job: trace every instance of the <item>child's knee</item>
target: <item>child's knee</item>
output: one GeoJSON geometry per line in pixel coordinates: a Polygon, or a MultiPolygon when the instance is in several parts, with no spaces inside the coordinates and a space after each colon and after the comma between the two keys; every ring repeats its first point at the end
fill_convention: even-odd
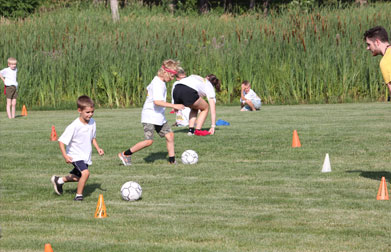
{"type": "Polygon", "coordinates": [[[151,139],[149,140],[145,140],[145,146],[147,147],[152,145],[154,141],[151,139]]]}
{"type": "Polygon", "coordinates": [[[87,169],[85,170],[84,170],[81,172],[82,176],[83,177],[84,177],[88,178],[90,174],[89,170],[87,169]]]}
{"type": "Polygon", "coordinates": [[[170,132],[166,134],[165,137],[168,142],[174,141],[174,133],[172,132],[170,132]]]}

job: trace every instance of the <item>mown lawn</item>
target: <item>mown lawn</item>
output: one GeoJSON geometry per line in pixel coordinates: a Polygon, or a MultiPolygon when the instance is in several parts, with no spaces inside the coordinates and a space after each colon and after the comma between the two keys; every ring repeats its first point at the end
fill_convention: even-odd
{"type": "MultiPolygon", "coordinates": [[[[44,251],[44,243],[50,243],[55,251],[292,251],[391,251],[391,202],[375,200],[381,177],[385,175],[388,186],[391,179],[390,166],[390,103],[366,103],[357,104],[278,106],[264,106],[260,112],[239,112],[239,107],[221,106],[217,108],[218,118],[230,122],[232,126],[220,126],[214,136],[200,137],[188,137],[183,128],[174,128],[177,157],[186,149],[195,149],[199,155],[199,163],[195,165],[168,165],[164,140],[155,135],[156,143],[134,155],[132,167],[123,167],[116,154],[144,138],[140,120],[141,109],[96,109],[97,139],[106,154],[102,158],[94,151],[90,177],[85,190],[85,201],[73,202],[77,184],[65,184],[63,197],[55,195],[49,178],[54,174],[64,175],[72,168],[63,161],[57,142],[50,142],[51,125],[55,126],[59,136],[72,120],[78,116],[77,111],[28,111],[28,116],[7,120],[5,112],[0,112],[0,222],[1,230],[0,251],[44,251]],[[122,184],[130,180],[137,181],[143,188],[142,200],[130,203],[122,200],[119,192],[122,184]],[[108,217],[104,219],[95,219],[94,214],[99,194],[104,194],[108,217]],[[332,173],[320,173],[326,152],[330,155],[332,173]],[[297,129],[302,148],[291,148],[292,132],[297,129]]],[[[174,123],[175,116],[166,112],[170,124],[174,123]]]]}

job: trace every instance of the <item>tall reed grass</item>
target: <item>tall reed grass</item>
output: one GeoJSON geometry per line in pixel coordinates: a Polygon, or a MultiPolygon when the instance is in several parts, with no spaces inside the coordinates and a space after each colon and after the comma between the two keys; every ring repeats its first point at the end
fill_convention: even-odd
{"type": "MultiPolygon", "coordinates": [[[[169,58],[178,59],[189,74],[206,75],[213,72],[222,80],[223,91],[218,97],[221,102],[227,104],[237,101],[241,80],[248,79],[254,88],[266,104],[328,103],[384,100],[387,95],[378,66],[379,58],[374,58],[366,51],[362,36],[365,30],[376,25],[383,25],[388,31],[391,20],[391,4],[385,3],[362,8],[351,7],[346,9],[332,10],[322,9],[309,13],[292,10],[266,17],[256,13],[239,16],[209,14],[205,16],[175,16],[152,10],[122,9],[120,22],[112,23],[109,10],[101,8],[64,8],[34,15],[24,20],[15,21],[1,20],[0,59],[4,68],[8,57],[12,56],[18,58],[18,79],[20,84],[18,105],[26,104],[31,108],[61,108],[74,107],[75,99],[82,94],[90,95],[100,107],[125,107],[142,105],[145,97],[145,88],[155,75],[163,60],[169,58]]],[[[0,109],[5,110],[5,99],[0,99],[0,109]]]]}

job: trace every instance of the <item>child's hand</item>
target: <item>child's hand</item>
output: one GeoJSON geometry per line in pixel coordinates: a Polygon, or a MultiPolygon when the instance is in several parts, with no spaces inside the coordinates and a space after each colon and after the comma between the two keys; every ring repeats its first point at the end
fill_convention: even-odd
{"type": "Polygon", "coordinates": [[[68,163],[72,163],[72,157],[68,156],[69,155],[64,155],[65,162],[68,163]]]}
{"type": "Polygon", "coordinates": [[[97,149],[99,155],[102,156],[104,155],[104,150],[99,148],[100,149],[97,149]]]}
{"type": "Polygon", "coordinates": [[[174,104],[174,109],[178,110],[182,110],[186,107],[182,104],[174,104]]]}
{"type": "Polygon", "coordinates": [[[215,132],[215,129],[216,128],[212,127],[209,129],[209,132],[212,136],[215,132]]]}

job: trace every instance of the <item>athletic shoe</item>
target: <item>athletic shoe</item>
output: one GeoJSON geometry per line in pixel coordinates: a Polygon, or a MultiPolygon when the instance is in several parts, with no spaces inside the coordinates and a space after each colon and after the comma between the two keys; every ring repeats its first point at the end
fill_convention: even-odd
{"type": "Polygon", "coordinates": [[[83,196],[75,196],[74,201],[83,201],[83,196]]]}
{"type": "Polygon", "coordinates": [[[189,136],[193,136],[195,134],[191,132],[188,132],[187,135],[189,136]]]}
{"type": "Polygon", "coordinates": [[[122,153],[119,153],[118,156],[119,158],[122,162],[124,166],[130,166],[131,164],[131,155],[125,155],[123,151],[122,153]]]}
{"type": "Polygon", "coordinates": [[[59,178],[58,176],[52,176],[51,179],[51,181],[54,187],[54,189],[56,193],[56,194],[61,195],[63,194],[63,190],[62,188],[63,184],[59,184],[58,182],[59,178]]]}

